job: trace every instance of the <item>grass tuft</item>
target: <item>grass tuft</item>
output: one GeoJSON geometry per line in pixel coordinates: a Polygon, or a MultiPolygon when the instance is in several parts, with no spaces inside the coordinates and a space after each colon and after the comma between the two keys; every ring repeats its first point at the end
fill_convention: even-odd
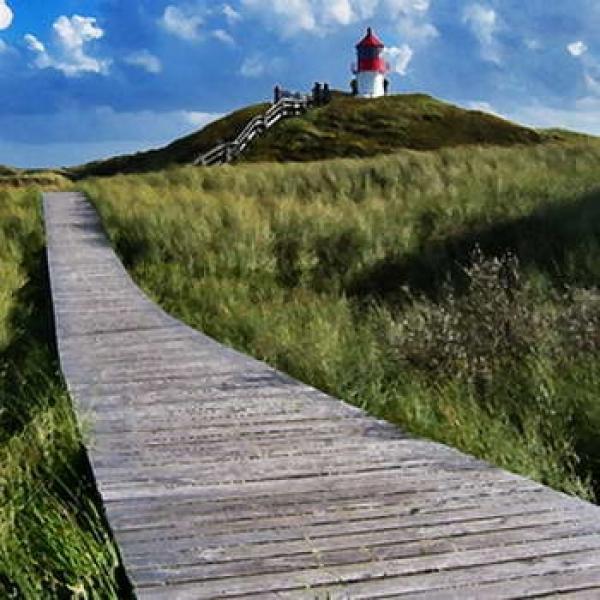
{"type": "Polygon", "coordinates": [[[53,340],[51,307],[45,265],[44,241],[38,189],[0,189],[0,598],[118,598],[125,589],[119,578],[119,559],[96,501],[96,491],[69,398],[60,376],[53,340]]]}

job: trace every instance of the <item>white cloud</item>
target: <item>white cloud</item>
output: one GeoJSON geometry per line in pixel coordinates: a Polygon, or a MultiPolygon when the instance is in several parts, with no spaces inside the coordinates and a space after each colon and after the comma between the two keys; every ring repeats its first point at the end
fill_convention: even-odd
{"type": "Polygon", "coordinates": [[[391,10],[405,13],[422,12],[427,12],[430,6],[430,0],[385,0],[385,3],[391,10]]]}
{"type": "Polygon", "coordinates": [[[9,28],[12,23],[13,19],[13,12],[5,0],[0,0],[0,31],[9,28]]]}
{"type": "Polygon", "coordinates": [[[383,15],[393,24],[397,26],[401,35],[415,41],[425,41],[438,35],[436,28],[427,21],[431,0],[241,0],[241,4],[244,9],[263,21],[275,31],[284,37],[288,37],[302,33],[322,35],[340,26],[345,26],[378,16],[383,15]]]}
{"type": "Polygon", "coordinates": [[[70,18],[63,15],[57,19],[53,25],[55,31],[65,48],[72,50],[76,50],[82,47],[87,42],[99,39],[103,37],[104,31],[96,25],[96,19],[91,17],[84,17],[76,15],[70,18]]]}
{"type": "Polygon", "coordinates": [[[229,25],[233,25],[242,20],[241,14],[228,4],[225,4],[222,8],[222,12],[226,19],[229,25]]]}
{"type": "Polygon", "coordinates": [[[477,38],[480,44],[482,52],[482,59],[499,64],[501,62],[499,46],[495,36],[499,28],[499,22],[497,14],[493,8],[477,3],[467,6],[463,12],[463,22],[467,24],[477,38]]]}
{"type": "Polygon", "coordinates": [[[539,40],[535,39],[527,39],[526,41],[525,39],[525,44],[528,49],[534,51],[541,50],[543,46],[541,42],[539,40]]]}
{"type": "Polygon", "coordinates": [[[242,0],[243,7],[251,11],[256,13],[258,17],[272,23],[284,36],[293,35],[300,32],[315,32],[317,29],[317,22],[314,10],[314,2],[310,0],[242,0]]]}
{"type": "Polygon", "coordinates": [[[264,55],[259,53],[254,54],[245,58],[239,70],[239,74],[247,78],[258,78],[264,75],[272,75],[281,71],[284,65],[283,59],[275,58],[269,58],[264,55]]]}
{"type": "Polygon", "coordinates": [[[332,23],[342,25],[348,25],[356,20],[356,16],[349,0],[330,0],[325,3],[323,15],[324,21],[328,23],[332,23]]]}
{"type": "Polygon", "coordinates": [[[184,111],[183,114],[184,119],[192,126],[198,128],[202,127],[218,118],[224,115],[213,113],[194,111],[184,111]]]}
{"type": "Polygon", "coordinates": [[[528,105],[509,113],[510,118],[520,123],[534,127],[551,128],[557,127],[596,135],[600,135],[600,99],[589,97],[578,100],[572,109],[563,109],[548,107],[541,104],[528,105]]]}
{"type": "Polygon", "coordinates": [[[29,49],[35,52],[40,53],[45,53],[46,51],[44,44],[31,34],[26,34],[24,37],[24,41],[25,41],[29,49]]]}
{"type": "Polygon", "coordinates": [[[380,3],[380,0],[364,0],[360,1],[354,0],[352,3],[354,11],[358,20],[362,20],[370,18],[374,15],[380,3]]]}
{"type": "Polygon", "coordinates": [[[406,75],[407,69],[414,55],[412,48],[408,44],[404,44],[400,47],[390,47],[385,49],[385,56],[390,62],[391,70],[395,73],[402,75],[406,75]]]}
{"type": "Polygon", "coordinates": [[[582,41],[576,41],[567,45],[567,50],[571,55],[575,57],[579,57],[586,53],[588,49],[587,45],[582,41]]]}
{"type": "Polygon", "coordinates": [[[125,62],[130,65],[145,69],[148,73],[157,74],[162,72],[162,64],[159,58],[146,49],[132,53],[125,58],[125,62]]]}
{"type": "Polygon", "coordinates": [[[593,76],[589,73],[585,73],[584,77],[585,83],[589,91],[596,96],[600,96],[600,80],[593,76]]]}
{"type": "Polygon", "coordinates": [[[200,37],[200,29],[204,22],[202,15],[195,9],[188,8],[184,9],[173,5],[168,5],[165,10],[159,22],[166,31],[184,40],[191,41],[197,41],[200,37]]]}
{"type": "Polygon", "coordinates": [[[104,31],[97,25],[95,18],[74,15],[70,18],[66,16],[59,17],[53,24],[54,41],[52,52],[49,52],[44,43],[31,34],[24,35],[24,39],[28,47],[36,56],[34,63],[39,69],[52,68],[60,71],[69,77],[78,76],[85,73],[107,74],[110,66],[110,61],[96,58],[88,54],[85,47],[88,43],[101,39],[104,35],[104,31]]]}
{"type": "Polygon", "coordinates": [[[226,31],[222,29],[217,29],[212,32],[213,37],[226,44],[233,46],[235,45],[235,41],[231,34],[226,31]]]}
{"type": "Polygon", "coordinates": [[[433,24],[426,22],[418,22],[411,18],[401,19],[398,26],[401,33],[404,37],[417,41],[419,40],[426,41],[433,39],[439,36],[439,32],[433,24]]]}
{"type": "Polygon", "coordinates": [[[264,58],[259,55],[253,55],[253,56],[245,58],[240,68],[239,72],[243,77],[250,78],[257,78],[263,75],[266,72],[264,58]]]}
{"type": "Polygon", "coordinates": [[[471,110],[479,111],[501,117],[503,116],[487,101],[471,101],[467,103],[467,107],[471,110]]]}

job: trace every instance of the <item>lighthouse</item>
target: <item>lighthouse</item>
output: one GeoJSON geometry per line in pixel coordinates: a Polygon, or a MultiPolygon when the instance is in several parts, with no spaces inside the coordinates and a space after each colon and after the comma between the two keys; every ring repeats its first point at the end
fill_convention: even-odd
{"type": "Polygon", "coordinates": [[[356,46],[358,59],[357,64],[353,69],[356,79],[353,83],[353,89],[356,95],[367,98],[374,98],[386,95],[387,91],[387,83],[385,76],[389,69],[388,65],[382,56],[384,49],[384,45],[372,31],[369,26],[366,36],[356,46]]]}

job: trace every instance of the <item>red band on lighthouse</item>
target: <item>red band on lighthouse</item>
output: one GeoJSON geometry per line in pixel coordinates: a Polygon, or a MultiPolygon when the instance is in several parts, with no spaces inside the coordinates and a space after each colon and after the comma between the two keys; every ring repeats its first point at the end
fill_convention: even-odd
{"type": "Polygon", "coordinates": [[[356,45],[357,57],[357,66],[355,70],[357,90],[358,95],[365,97],[377,97],[385,95],[387,84],[384,77],[388,70],[388,66],[383,57],[384,45],[382,41],[375,35],[369,26],[366,36],[356,45]]]}

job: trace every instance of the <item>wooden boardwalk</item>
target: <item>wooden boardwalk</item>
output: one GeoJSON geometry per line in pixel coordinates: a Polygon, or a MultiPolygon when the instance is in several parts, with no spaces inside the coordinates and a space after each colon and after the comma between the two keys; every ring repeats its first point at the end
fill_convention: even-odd
{"type": "Polygon", "coordinates": [[[71,193],[44,195],[50,272],[61,364],[80,418],[89,434],[89,455],[110,524],[138,597],[155,599],[246,598],[317,598],[490,599],[536,597],[600,599],[600,510],[440,445],[408,436],[400,430],[221,345],[165,314],[137,289],[107,243],[94,210],[80,195],[71,193]]]}

